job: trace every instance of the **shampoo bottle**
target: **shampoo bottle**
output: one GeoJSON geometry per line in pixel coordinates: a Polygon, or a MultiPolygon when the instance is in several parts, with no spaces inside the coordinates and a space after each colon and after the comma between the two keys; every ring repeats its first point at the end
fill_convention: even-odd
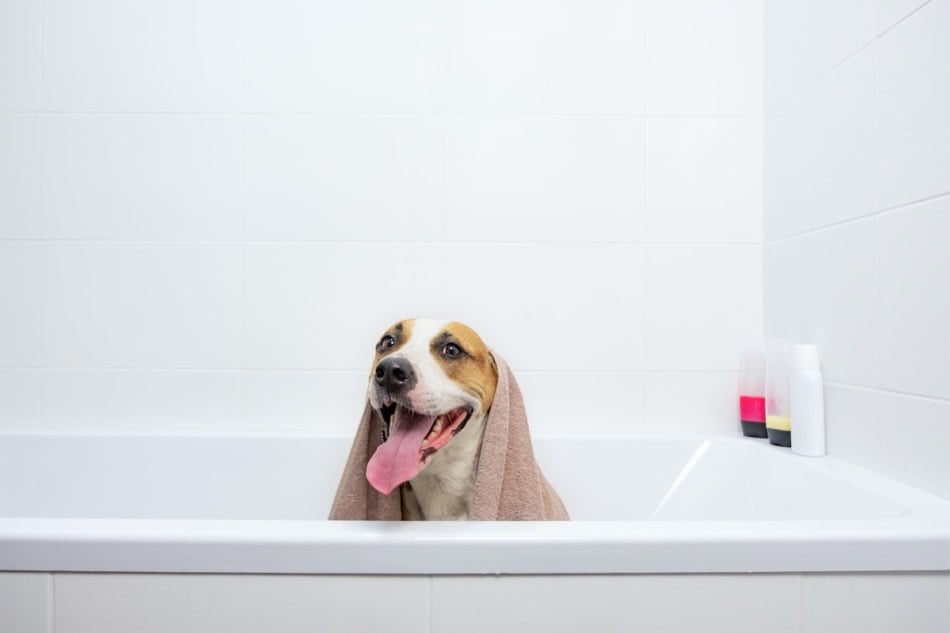
{"type": "Polygon", "coordinates": [[[740,365],[738,381],[739,405],[739,417],[743,436],[767,438],[765,403],[765,377],[766,369],[765,346],[763,339],[757,338],[750,340],[745,344],[740,361],[740,365]]]}
{"type": "Polygon", "coordinates": [[[790,405],[789,382],[789,359],[788,342],[784,340],[771,340],[768,345],[766,361],[766,425],[769,441],[773,444],[783,446],[791,446],[791,433],[792,423],[790,405]]]}
{"type": "Polygon", "coordinates": [[[794,424],[792,450],[796,454],[807,456],[823,456],[825,452],[825,434],[823,392],[823,382],[816,345],[795,345],[792,350],[792,367],[790,377],[790,390],[791,418],[794,424]]]}

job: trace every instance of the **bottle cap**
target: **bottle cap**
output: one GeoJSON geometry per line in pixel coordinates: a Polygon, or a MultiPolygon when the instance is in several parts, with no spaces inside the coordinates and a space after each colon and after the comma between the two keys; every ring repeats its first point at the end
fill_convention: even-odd
{"type": "Polygon", "coordinates": [[[817,346],[812,344],[798,344],[793,346],[792,353],[792,366],[797,369],[820,369],[820,363],[818,353],[817,346]]]}

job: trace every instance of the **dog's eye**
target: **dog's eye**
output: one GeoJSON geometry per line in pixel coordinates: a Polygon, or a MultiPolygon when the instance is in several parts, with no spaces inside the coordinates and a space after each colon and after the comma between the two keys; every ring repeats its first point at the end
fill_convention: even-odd
{"type": "Polygon", "coordinates": [[[384,351],[389,349],[394,346],[396,342],[393,336],[389,335],[384,335],[377,346],[380,351],[384,351]]]}
{"type": "Polygon", "coordinates": [[[446,358],[454,359],[459,358],[464,354],[464,352],[461,347],[454,343],[448,343],[443,346],[442,353],[446,358]]]}

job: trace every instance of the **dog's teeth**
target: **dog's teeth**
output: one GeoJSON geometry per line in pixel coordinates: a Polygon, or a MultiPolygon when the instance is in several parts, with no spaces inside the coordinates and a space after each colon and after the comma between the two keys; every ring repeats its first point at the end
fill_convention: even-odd
{"type": "Polygon", "coordinates": [[[444,416],[439,416],[434,423],[432,428],[426,436],[423,441],[427,442],[436,438],[440,434],[444,427],[444,416]]]}

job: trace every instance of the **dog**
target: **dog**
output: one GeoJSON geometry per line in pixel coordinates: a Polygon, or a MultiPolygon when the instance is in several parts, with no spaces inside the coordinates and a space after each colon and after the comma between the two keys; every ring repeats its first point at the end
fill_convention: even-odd
{"type": "Polygon", "coordinates": [[[472,499],[486,422],[498,382],[498,366],[490,351],[477,333],[463,323],[410,318],[394,324],[379,339],[369,378],[367,399],[383,421],[383,443],[369,460],[366,469],[367,480],[379,492],[387,496],[400,486],[403,520],[466,520],[472,499]]]}

